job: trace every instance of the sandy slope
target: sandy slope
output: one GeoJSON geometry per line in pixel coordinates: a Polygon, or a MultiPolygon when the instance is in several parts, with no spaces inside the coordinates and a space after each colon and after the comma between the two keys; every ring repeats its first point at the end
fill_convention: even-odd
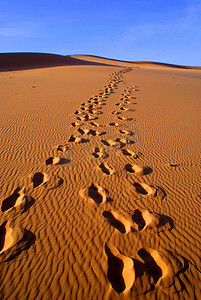
{"type": "Polygon", "coordinates": [[[199,101],[201,72],[197,70],[184,70],[172,68],[135,68],[130,70],[125,67],[77,65],[53,68],[0,73],[1,139],[0,174],[1,180],[0,247],[1,299],[157,299],[199,299],[201,274],[200,191],[199,142],[200,138],[199,117],[200,105],[199,101]]]}

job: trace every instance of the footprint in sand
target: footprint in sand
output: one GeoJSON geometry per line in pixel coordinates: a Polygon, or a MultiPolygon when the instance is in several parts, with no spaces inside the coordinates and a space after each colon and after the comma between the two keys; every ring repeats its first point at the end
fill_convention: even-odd
{"type": "Polygon", "coordinates": [[[78,132],[83,135],[89,134],[88,135],[96,136],[100,136],[105,134],[107,132],[101,132],[91,129],[84,129],[80,128],[79,127],[78,132]]]}
{"type": "Polygon", "coordinates": [[[34,188],[38,187],[44,184],[48,181],[48,178],[46,173],[38,172],[34,174],[32,178],[33,185],[33,189],[34,188]]]}
{"type": "Polygon", "coordinates": [[[126,121],[132,121],[134,119],[132,118],[128,118],[117,116],[118,119],[126,121]]]}
{"type": "Polygon", "coordinates": [[[141,248],[138,252],[139,257],[144,261],[145,271],[148,274],[152,277],[154,281],[156,286],[160,286],[160,290],[161,289],[168,295],[173,295],[182,291],[185,285],[183,281],[181,280],[180,275],[186,271],[188,267],[188,261],[183,257],[164,249],[160,252],[153,249],[147,248],[141,248]]]}
{"type": "Polygon", "coordinates": [[[144,230],[147,228],[152,228],[156,227],[158,228],[166,226],[165,227],[166,230],[172,230],[170,229],[174,228],[174,223],[172,219],[170,217],[151,212],[145,209],[138,208],[134,210],[134,213],[132,217],[134,223],[133,228],[138,231],[144,230]]]}
{"type": "Polygon", "coordinates": [[[80,126],[84,124],[83,123],[75,122],[71,123],[71,126],[74,127],[80,126]]]}
{"type": "Polygon", "coordinates": [[[64,158],[58,157],[49,157],[46,161],[46,165],[60,165],[65,164],[70,162],[70,160],[64,158]]]}
{"type": "Polygon", "coordinates": [[[77,143],[85,143],[89,141],[88,139],[84,139],[76,136],[75,135],[71,135],[68,141],[68,142],[77,143]]]}
{"type": "Polygon", "coordinates": [[[107,198],[107,191],[103,188],[96,184],[93,184],[93,182],[89,188],[86,188],[79,191],[80,196],[84,199],[86,199],[94,202],[98,204],[102,204],[106,202],[107,198]]]}
{"type": "Polygon", "coordinates": [[[10,196],[2,201],[1,210],[3,212],[8,212],[14,209],[16,214],[16,210],[20,211],[21,213],[25,212],[28,208],[34,204],[35,200],[31,197],[26,195],[25,192],[25,188],[18,187],[11,196],[10,196]]]}
{"type": "Polygon", "coordinates": [[[59,145],[57,148],[58,152],[59,151],[65,152],[68,148],[68,146],[66,145],[59,145]]]}
{"type": "Polygon", "coordinates": [[[111,175],[114,174],[115,171],[109,166],[108,165],[107,163],[101,163],[99,166],[99,167],[102,171],[103,173],[107,175],[111,175]]]}
{"type": "Polygon", "coordinates": [[[138,155],[134,152],[128,149],[123,149],[121,150],[123,155],[128,156],[129,156],[135,159],[138,158],[138,155]]]}
{"type": "Polygon", "coordinates": [[[141,195],[146,196],[150,195],[155,196],[156,192],[156,188],[154,187],[152,187],[144,183],[138,183],[136,182],[132,185],[134,186],[137,193],[141,195]]]}
{"type": "Polygon", "coordinates": [[[95,136],[101,136],[107,133],[105,132],[101,132],[91,129],[90,128],[89,133],[90,135],[95,136]]]}
{"type": "Polygon", "coordinates": [[[101,127],[103,126],[95,122],[90,122],[91,125],[97,127],[101,127]]]}
{"type": "Polygon", "coordinates": [[[99,118],[97,117],[93,117],[90,115],[86,114],[86,115],[82,117],[83,116],[77,117],[78,120],[83,121],[95,120],[99,118]]]}
{"type": "Polygon", "coordinates": [[[120,144],[120,148],[122,148],[126,146],[128,144],[134,144],[134,141],[127,139],[116,138],[118,139],[114,140],[120,144]]]}
{"type": "Polygon", "coordinates": [[[112,111],[111,114],[116,115],[118,115],[122,113],[117,111],[116,111],[112,111]]]}
{"type": "Polygon", "coordinates": [[[113,126],[116,127],[121,126],[123,125],[113,122],[108,124],[110,125],[108,126],[113,126]]]}
{"type": "Polygon", "coordinates": [[[152,169],[148,167],[141,166],[134,164],[126,164],[125,166],[125,170],[129,172],[130,173],[132,173],[143,176],[144,175],[150,174],[152,171],[152,169]]]}
{"type": "Polygon", "coordinates": [[[168,271],[167,266],[160,256],[158,252],[156,250],[145,248],[141,248],[138,252],[138,254],[143,260],[145,264],[146,270],[149,275],[154,278],[155,285],[159,280],[167,275],[168,271]]]}
{"type": "Polygon", "coordinates": [[[76,115],[81,115],[85,114],[85,112],[76,110],[74,113],[76,115]]]}
{"type": "Polygon", "coordinates": [[[81,135],[85,135],[89,133],[89,129],[85,129],[79,128],[77,130],[81,135]]]}
{"type": "Polygon", "coordinates": [[[140,195],[144,196],[148,196],[157,197],[159,201],[160,200],[163,200],[165,198],[166,194],[164,190],[160,187],[156,186],[150,186],[144,183],[141,183],[135,182],[133,185],[135,189],[136,192],[140,195]]]}
{"type": "Polygon", "coordinates": [[[104,113],[102,111],[94,110],[90,110],[89,112],[90,114],[99,115],[104,113]]]}
{"type": "Polygon", "coordinates": [[[102,158],[100,157],[104,158],[108,157],[108,155],[105,151],[104,149],[97,147],[95,147],[95,149],[93,153],[91,154],[96,158],[102,158]]]}
{"type": "Polygon", "coordinates": [[[124,130],[120,130],[118,131],[122,134],[131,136],[135,134],[131,131],[124,130]]]}
{"type": "Polygon", "coordinates": [[[108,265],[107,276],[110,283],[113,289],[119,294],[124,293],[124,294],[130,290],[133,285],[135,280],[135,276],[134,263],[132,259],[122,254],[112,245],[108,246],[105,242],[105,251],[107,258],[108,265]]]}
{"type": "Polygon", "coordinates": [[[125,218],[117,213],[118,212],[112,211],[105,211],[102,213],[105,218],[110,221],[111,226],[115,227],[118,231],[124,234],[127,234],[131,229],[131,225],[129,221],[125,218]]]}
{"type": "Polygon", "coordinates": [[[22,188],[18,187],[11,196],[10,196],[2,201],[1,210],[2,212],[6,212],[13,208],[14,207],[16,207],[20,205],[23,206],[21,205],[25,206],[26,205],[26,201],[25,188],[22,188]]]}
{"type": "Polygon", "coordinates": [[[119,144],[115,141],[111,140],[101,140],[101,142],[105,145],[109,147],[110,146],[115,146],[119,144]]]}
{"type": "Polygon", "coordinates": [[[44,186],[47,190],[51,190],[60,186],[63,184],[63,179],[57,176],[49,175],[45,174],[47,173],[38,172],[34,174],[32,178],[33,188],[35,188],[44,185],[44,186]]]}
{"type": "Polygon", "coordinates": [[[20,227],[13,228],[11,227],[9,222],[5,221],[0,227],[0,260],[3,261],[7,261],[12,259],[13,258],[22,251],[29,248],[28,247],[35,241],[35,235],[29,231],[24,229],[20,227]]]}

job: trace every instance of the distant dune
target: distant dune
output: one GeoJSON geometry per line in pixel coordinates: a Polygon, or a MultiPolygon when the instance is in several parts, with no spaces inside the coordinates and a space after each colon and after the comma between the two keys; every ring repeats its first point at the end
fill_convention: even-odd
{"type": "Polygon", "coordinates": [[[68,56],[64,56],[60,55],[43,53],[0,53],[0,71],[16,70],[23,69],[28,69],[41,68],[48,67],[72,65],[92,65],[96,64],[97,65],[98,63],[91,61],[88,62],[84,60],[82,60],[68,56]]]}
{"type": "Polygon", "coordinates": [[[6,71],[27,69],[31,69],[49,67],[61,66],[82,65],[103,65],[131,67],[146,67],[150,68],[156,67],[156,68],[160,67],[186,69],[201,69],[201,67],[182,66],[178,65],[163,63],[156,62],[136,61],[138,62],[132,61],[124,61],[107,58],[97,56],[89,55],[68,55],[66,56],[53,54],[43,53],[0,53],[0,71],[6,71]]]}

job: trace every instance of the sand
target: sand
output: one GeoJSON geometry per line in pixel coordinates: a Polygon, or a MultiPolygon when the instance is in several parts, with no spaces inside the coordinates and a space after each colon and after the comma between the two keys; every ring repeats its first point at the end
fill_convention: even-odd
{"type": "Polygon", "coordinates": [[[0,299],[201,299],[201,258],[200,168],[199,164],[200,128],[199,120],[201,85],[201,71],[189,68],[185,69],[151,63],[135,65],[128,63],[94,58],[94,64],[90,64],[94,57],[78,56],[79,61],[85,60],[85,64],[79,63],[54,67],[35,64],[32,69],[0,72],[0,97],[1,139],[0,174],[1,181],[0,198],[0,266],[1,280],[0,299]]]}

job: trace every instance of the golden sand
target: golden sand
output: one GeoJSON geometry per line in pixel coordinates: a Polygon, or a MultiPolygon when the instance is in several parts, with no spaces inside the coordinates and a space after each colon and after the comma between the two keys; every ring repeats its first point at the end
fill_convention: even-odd
{"type": "Polygon", "coordinates": [[[201,253],[200,172],[199,161],[200,131],[199,120],[201,85],[201,71],[148,63],[134,64],[84,56],[74,56],[86,63],[80,64],[45,68],[0,72],[0,97],[1,139],[0,174],[1,181],[0,198],[0,243],[1,299],[201,299],[201,253]],[[87,60],[108,65],[88,65],[87,60]]]}

